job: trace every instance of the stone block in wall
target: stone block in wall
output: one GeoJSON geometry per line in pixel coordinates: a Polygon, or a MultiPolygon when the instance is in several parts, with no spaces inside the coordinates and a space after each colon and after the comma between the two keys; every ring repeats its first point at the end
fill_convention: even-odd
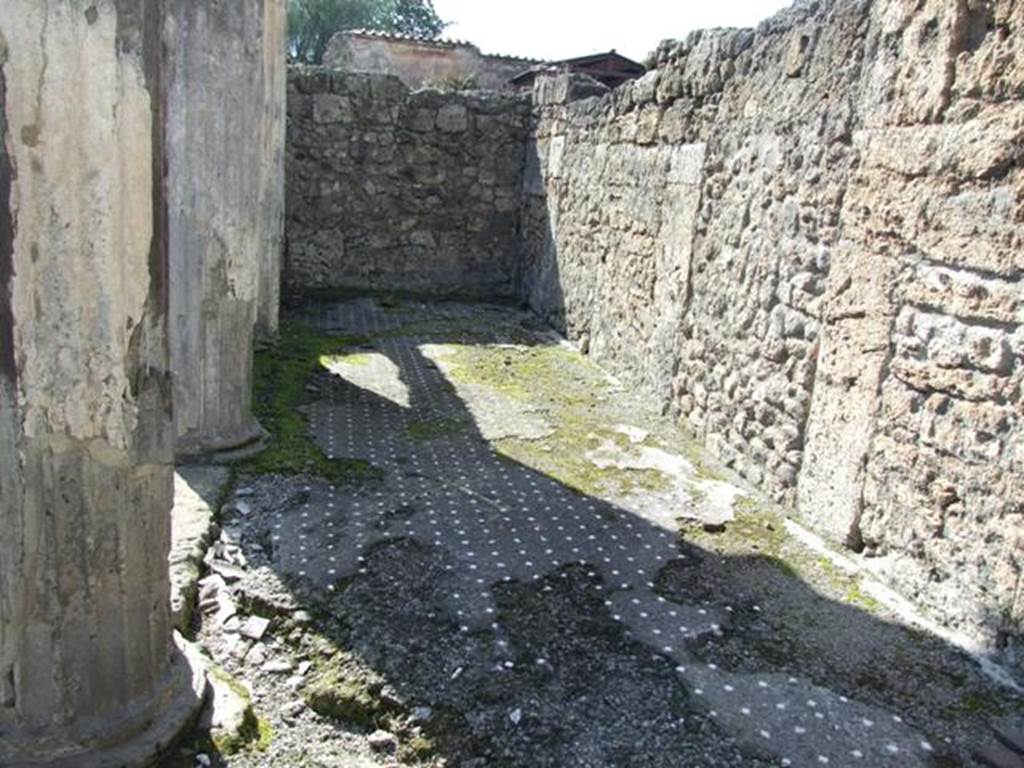
{"type": "Polygon", "coordinates": [[[1011,612],[1022,571],[1008,537],[1024,513],[1024,496],[1014,444],[1021,439],[1020,395],[1024,372],[1021,344],[1021,223],[1014,211],[1022,177],[1016,161],[1020,143],[1018,105],[987,106],[965,123],[874,131],[855,140],[863,147],[863,158],[849,203],[847,233],[884,252],[902,269],[891,295],[897,313],[889,342],[891,359],[879,392],[875,436],[866,460],[861,533],[868,552],[880,559],[880,568],[902,592],[913,596],[943,620],[994,644],[1004,645],[1020,634],[1022,617],[1011,612]]]}
{"type": "Polygon", "coordinates": [[[866,75],[864,93],[860,107],[868,126],[938,122],[950,103],[951,70],[962,43],[963,30],[969,14],[966,3],[949,3],[944,0],[927,0],[921,3],[904,0],[884,0],[872,4],[872,54],[866,75]]]}
{"type": "Polygon", "coordinates": [[[887,0],[872,4],[872,29],[869,42],[871,62],[866,72],[860,109],[867,127],[945,122],[958,111],[975,107],[973,100],[989,103],[1017,99],[1024,93],[1024,49],[1019,32],[1024,26],[1024,10],[1011,0],[968,0],[956,3],[934,0],[921,3],[904,0],[887,0]]]}
{"type": "Polygon", "coordinates": [[[957,56],[955,78],[952,86],[953,94],[962,99],[975,99],[991,102],[1019,99],[1024,93],[1024,23],[1024,7],[1016,0],[995,0],[989,3],[976,2],[969,5],[972,11],[964,42],[964,50],[957,56]]]}
{"type": "Polygon", "coordinates": [[[533,103],[540,107],[551,105],[565,104],[583,99],[602,96],[610,92],[608,87],[588,75],[564,71],[553,71],[539,76],[534,83],[533,103]]]}
{"type": "Polygon", "coordinates": [[[325,94],[313,101],[313,120],[317,123],[325,124],[336,123],[351,123],[354,117],[352,103],[348,97],[331,94],[325,94]]]}
{"type": "Polygon", "coordinates": [[[436,128],[438,116],[436,110],[427,108],[417,108],[412,113],[410,121],[411,130],[420,133],[427,133],[432,131],[436,128]]]}
{"type": "Polygon", "coordinates": [[[879,390],[890,356],[889,343],[895,313],[890,299],[897,269],[885,256],[865,250],[861,244],[845,243],[832,263],[825,298],[825,316],[817,350],[817,368],[797,495],[797,509],[809,524],[838,543],[859,544],[865,466],[876,426],[879,404],[879,390]]]}
{"type": "Polygon", "coordinates": [[[941,308],[952,317],[971,318],[981,322],[993,324],[1024,324],[1024,298],[1021,294],[1019,282],[984,275],[972,270],[928,264],[917,264],[902,290],[903,295],[909,303],[920,307],[941,308]]]}
{"type": "Polygon", "coordinates": [[[1003,280],[1015,281],[1024,271],[1024,233],[1016,215],[1018,191],[1011,172],[1020,159],[1024,138],[1020,127],[1024,115],[1019,104],[987,110],[965,124],[859,132],[854,139],[862,155],[861,180],[854,183],[865,188],[860,210],[846,217],[845,224],[850,236],[868,239],[891,232],[901,241],[910,243],[929,263],[959,271],[970,270],[998,275],[1003,280]]]}
{"type": "Polygon", "coordinates": [[[469,119],[468,112],[465,106],[461,104],[448,104],[439,110],[437,116],[437,127],[440,131],[450,133],[458,133],[467,130],[469,123],[469,119]]]}

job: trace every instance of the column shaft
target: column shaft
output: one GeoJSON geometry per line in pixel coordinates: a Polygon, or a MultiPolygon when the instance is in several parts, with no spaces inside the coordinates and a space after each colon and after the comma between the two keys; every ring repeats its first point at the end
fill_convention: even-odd
{"type": "Polygon", "coordinates": [[[0,765],[108,766],[138,764],[173,737],[199,705],[203,682],[175,644],[169,620],[167,560],[172,483],[173,429],[167,336],[167,241],[163,127],[162,2],[31,0],[4,0],[0,5],[0,519],[0,765]]]}

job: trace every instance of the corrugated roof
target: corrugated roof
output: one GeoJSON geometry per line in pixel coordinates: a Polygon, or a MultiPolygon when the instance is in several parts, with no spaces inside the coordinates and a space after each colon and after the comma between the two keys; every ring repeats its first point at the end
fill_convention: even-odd
{"type": "Polygon", "coordinates": [[[641,71],[646,71],[646,67],[641,63],[628,58],[619,53],[614,48],[611,51],[592,54],[584,56],[567,59],[557,62],[558,64],[579,65],[583,65],[606,60],[613,59],[628,67],[641,71]]]}
{"type": "Polygon", "coordinates": [[[560,68],[583,72],[613,87],[620,83],[608,82],[616,80],[624,81],[638,77],[647,71],[645,66],[619,54],[613,49],[611,51],[536,65],[528,68],[508,81],[515,85],[526,85],[533,81],[537,75],[547,70],[556,70],[560,68]],[[615,61],[626,66],[624,69],[603,71],[588,69],[588,65],[602,62],[603,61],[615,61]]]}

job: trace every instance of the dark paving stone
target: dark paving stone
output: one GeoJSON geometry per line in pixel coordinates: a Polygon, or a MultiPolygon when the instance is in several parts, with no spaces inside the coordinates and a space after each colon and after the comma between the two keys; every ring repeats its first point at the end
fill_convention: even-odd
{"type": "MultiPolygon", "coordinates": [[[[578,567],[592,580],[605,610],[625,631],[675,668],[679,687],[692,693],[695,706],[750,753],[773,758],[783,765],[923,766],[929,764],[932,746],[898,717],[872,706],[852,701],[798,677],[729,673],[699,660],[690,645],[700,637],[725,631],[730,617],[723,604],[673,602],[653,591],[658,571],[682,556],[675,533],[660,515],[647,518],[600,499],[579,494],[545,476],[496,456],[473,427],[440,439],[421,442],[410,438],[410,427],[424,419],[466,419],[466,406],[436,366],[422,354],[416,336],[400,336],[377,341],[373,354],[385,357],[408,392],[398,403],[379,392],[394,391],[393,382],[367,389],[339,379],[308,411],[312,433],[329,456],[362,458],[386,470],[387,481],[374,488],[341,489],[313,482],[303,487],[301,503],[261,511],[271,530],[275,569],[306,579],[329,593],[342,580],[368,576],[370,551],[383,543],[406,539],[445,552],[447,592],[437,610],[467,634],[489,631],[499,638],[507,630],[500,624],[497,592],[505,586],[538,584],[578,567]]],[[[373,333],[402,327],[403,317],[381,311],[374,302],[354,300],[310,313],[320,329],[353,333],[373,333]]],[[[441,318],[473,319],[473,309],[451,304],[436,310],[441,318]]]]}
{"type": "Polygon", "coordinates": [[[996,724],[993,729],[997,737],[1002,744],[1008,748],[1024,755],[1024,718],[1014,718],[1016,719],[1002,721],[996,724]]]}
{"type": "Polygon", "coordinates": [[[1018,753],[1000,744],[994,744],[980,749],[977,754],[978,759],[985,765],[995,768],[1024,768],[1024,758],[1018,753]]]}

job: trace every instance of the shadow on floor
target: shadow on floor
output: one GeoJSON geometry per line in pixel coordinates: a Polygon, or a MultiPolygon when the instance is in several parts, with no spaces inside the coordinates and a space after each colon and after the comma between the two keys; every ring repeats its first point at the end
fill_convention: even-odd
{"type": "MultiPolygon", "coordinates": [[[[776,555],[778,520],[753,508],[721,539],[700,529],[681,536],[673,513],[609,500],[572,475],[572,487],[500,450],[505,439],[542,443],[545,430],[576,429],[565,418],[587,408],[586,391],[601,385],[525,315],[503,308],[452,303],[409,314],[375,300],[351,300],[308,307],[301,320],[322,335],[346,334],[348,353],[320,360],[321,368],[304,384],[301,408],[310,434],[327,459],[370,464],[380,472],[353,483],[307,476],[254,476],[243,479],[250,512],[223,521],[237,536],[249,573],[231,587],[244,610],[270,619],[275,651],[310,669],[284,694],[285,678],[251,664],[252,642],[232,642],[218,661],[255,688],[277,735],[264,755],[213,756],[232,765],[363,765],[331,756],[326,741],[383,729],[394,736],[364,763],[465,766],[640,767],[694,765],[895,766],[968,764],[992,720],[1022,703],[982,679],[970,662],[940,640],[891,622],[861,595],[837,596],[776,555]],[[448,362],[453,355],[478,366],[484,358],[486,354],[490,386],[448,362]],[[276,709],[297,697],[315,713],[284,716],[276,709]],[[561,397],[575,403],[569,411],[550,408],[561,397]],[[544,377],[522,362],[553,366],[544,377]],[[303,743],[315,723],[318,745],[303,743]]],[[[631,398],[613,389],[594,401],[591,424],[630,418],[631,398]]],[[[200,626],[201,639],[224,632],[200,626]]]]}

